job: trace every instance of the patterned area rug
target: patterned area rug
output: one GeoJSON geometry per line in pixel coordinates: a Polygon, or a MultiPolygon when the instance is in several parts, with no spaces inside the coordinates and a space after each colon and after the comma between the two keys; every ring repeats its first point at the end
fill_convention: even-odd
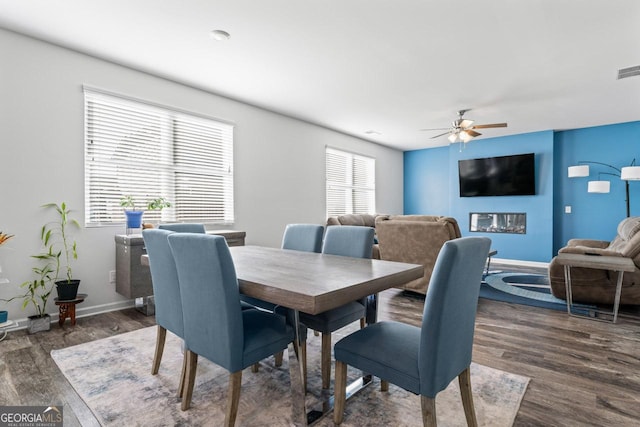
{"type": "MultiPolygon", "coordinates": [[[[52,357],[73,387],[104,426],[170,426],[185,425],[204,426],[223,425],[227,391],[228,372],[200,357],[191,409],[182,413],[176,393],[182,357],[181,340],[169,333],[159,374],[152,377],[150,370],[155,344],[156,327],[151,327],[51,352],[52,357]]],[[[259,373],[252,373],[250,369],[244,369],[237,425],[246,426],[289,426],[291,418],[289,373],[286,354],[282,367],[275,367],[272,358],[261,361],[259,373]]],[[[513,374],[472,363],[471,377],[477,416],[480,426],[512,426],[530,378],[513,374]]],[[[374,383],[347,401],[344,426],[422,426],[419,397],[391,385],[388,393],[380,393],[377,378],[374,383]]],[[[439,426],[466,426],[457,383],[456,381],[437,396],[437,416],[439,426]]],[[[319,366],[320,338],[310,333],[308,339],[308,362],[309,372],[307,406],[314,407],[321,402],[319,366]]],[[[351,326],[334,333],[334,341],[350,332],[351,326]]],[[[331,415],[316,423],[321,426],[333,425],[331,415]]],[[[355,377],[359,373],[353,370],[348,376],[355,377]]]]}
{"type": "MultiPolygon", "coordinates": [[[[550,288],[547,276],[533,274],[513,273],[499,273],[486,276],[481,286],[480,297],[495,300],[562,311],[567,311],[566,301],[555,297],[551,295],[550,288]]],[[[574,303],[574,312],[585,314],[598,307],[593,305],[574,303]]]]}

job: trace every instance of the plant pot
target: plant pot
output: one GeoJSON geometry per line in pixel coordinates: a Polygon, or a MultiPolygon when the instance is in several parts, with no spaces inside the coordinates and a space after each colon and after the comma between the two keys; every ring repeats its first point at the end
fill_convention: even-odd
{"type": "Polygon", "coordinates": [[[76,299],[80,282],[80,280],[73,280],[69,281],[65,280],[55,281],[59,301],[67,301],[76,299]]]}
{"type": "Polygon", "coordinates": [[[141,228],[142,218],[144,211],[125,210],[125,214],[127,219],[127,228],[141,228]]]}
{"type": "Polygon", "coordinates": [[[42,316],[28,316],[28,323],[27,330],[29,334],[34,334],[38,332],[50,330],[51,326],[50,315],[46,314],[42,316]]]}

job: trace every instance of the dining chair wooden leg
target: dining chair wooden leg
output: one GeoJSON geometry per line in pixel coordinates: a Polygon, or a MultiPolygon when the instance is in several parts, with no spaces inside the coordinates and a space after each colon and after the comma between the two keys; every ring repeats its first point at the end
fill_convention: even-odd
{"type": "Polygon", "coordinates": [[[466,419],[468,427],[477,427],[477,420],[473,400],[470,377],[470,368],[467,368],[458,376],[460,391],[465,414],[466,419]]]}
{"type": "Polygon", "coordinates": [[[165,343],[166,339],[166,329],[158,324],[157,329],[157,334],[155,351],[153,360],[152,365],[152,369],[151,371],[152,375],[157,375],[161,361],[165,343]]]}
{"type": "Polygon", "coordinates": [[[381,380],[381,392],[388,392],[389,388],[389,382],[384,380],[381,380]]]}
{"type": "Polygon", "coordinates": [[[234,427],[238,410],[241,387],[242,375],[242,370],[230,373],[229,380],[228,396],[227,407],[225,417],[225,427],[234,427]]]}
{"type": "Polygon", "coordinates": [[[186,411],[190,407],[195,379],[196,372],[197,366],[198,355],[190,350],[186,350],[185,356],[187,359],[186,378],[186,382],[182,398],[181,409],[182,411],[186,411]]]}
{"type": "Polygon", "coordinates": [[[360,321],[360,328],[362,329],[366,327],[366,322],[365,318],[361,318],[360,321]]]}
{"type": "Polygon", "coordinates": [[[284,354],[282,350],[274,355],[275,365],[277,367],[278,367],[282,366],[283,360],[283,356],[284,354]]]}
{"type": "Polygon", "coordinates": [[[347,366],[344,362],[336,361],[335,372],[334,397],[334,424],[342,424],[346,398],[346,388],[347,366]]]}
{"type": "Polygon", "coordinates": [[[187,354],[185,349],[183,356],[183,360],[181,370],[180,380],[178,390],[178,397],[182,398],[184,393],[185,383],[187,368],[187,354]]]}
{"type": "Polygon", "coordinates": [[[321,356],[321,369],[322,385],[322,389],[328,389],[330,384],[331,368],[331,333],[322,333],[321,356]]]}
{"type": "Polygon", "coordinates": [[[251,367],[251,369],[252,373],[256,373],[259,372],[259,362],[255,362],[251,367]]]}
{"type": "Polygon", "coordinates": [[[436,405],[435,398],[431,398],[426,396],[421,395],[421,406],[423,422],[423,427],[437,427],[436,414],[436,405]]]}

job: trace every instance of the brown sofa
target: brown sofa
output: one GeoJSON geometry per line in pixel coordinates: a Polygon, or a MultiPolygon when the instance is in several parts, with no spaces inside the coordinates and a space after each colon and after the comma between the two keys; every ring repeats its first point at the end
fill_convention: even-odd
{"type": "Polygon", "coordinates": [[[446,241],[461,237],[460,229],[457,222],[454,218],[441,216],[413,215],[387,215],[376,218],[376,231],[379,245],[380,259],[419,264],[424,265],[424,276],[399,287],[402,289],[427,295],[426,294],[436,259],[442,247],[446,241]]]}
{"type": "MultiPolygon", "coordinates": [[[[633,259],[636,271],[624,273],[620,302],[622,304],[640,305],[640,217],[631,217],[625,219],[618,225],[617,234],[611,242],[605,241],[582,239],[570,239],[566,246],[560,249],[559,253],[594,254],[594,255],[627,257],[633,259]]],[[[613,304],[614,300],[617,277],[617,272],[585,268],[571,268],[572,296],[573,301],[587,303],[613,304]]],[[[564,276],[564,267],[557,262],[555,257],[549,265],[549,276],[552,294],[558,298],[566,299],[566,292],[564,276]]]]}

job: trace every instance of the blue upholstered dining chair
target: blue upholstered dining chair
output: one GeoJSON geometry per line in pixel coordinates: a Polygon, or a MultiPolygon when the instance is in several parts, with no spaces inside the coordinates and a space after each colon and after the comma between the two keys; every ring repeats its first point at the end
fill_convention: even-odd
{"type": "Polygon", "coordinates": [[[422,417],[424,426],[436,426],[435,396],[447,387],[454,378],[458,377],[464,411],[468,426],[477,426],[470,381],[470,367],[477,305],[483,269],[488,255],[491,241],[484,237],[464,237],[445,242],[437,258],[426,296],[421,328],[397,322],[385,321],[370,325],[342,339],[335,344],[334,353],[336,366],[334,422],[339,425],[343,419],[347,366],[353,366],[380,378],[382,391],[387,391],[389,382],[421,396],[422,417]]]}
{"type": "MultiPolygon", "coordinates": [[[[158,227],[159,229],[183,233],[198,233],[202,234],[206,233],[206,230],[204,224],[198,223],[170,223],[168,224],[160,224],[158,227]]],[[[256,307],[248,303],[242,302],[242,309],[245,310],[249,309],[253,309],[256,307]]]]}
{"type": "MultiPolygon", "coordinates": [[[[180,291],[177,273],[172,253],[169,247],[168,236],[174,233],[166,230],[152,229],[145,229],[142,233],[149,260],[155,304],[155,317],[157,325],[157,334],[155,350],[151,373],[157,375],[163,354],[167,330],[184,339],[184,328],[182,311],[180,291]]],[[[183,361],[178,393],[181,397],[186,367],[186,356],[183,361]]]]}
{"type": "Polygon", "coordinates": [[[281,246],[282,249],[321,253],[324,230],[323,225],[311,224],[288,224],[285,229],[281,246]]]}
{"type": "MultiPolygon", "coordinates": [[[[366,302],[364,298],[322,313],[314,315],[300,312],[300,321],[312,329],[322,334],[321,357],[322,389],[329,389],[331,373],[331,333],[359,319],[363,328],[366,309],[366,302]]],[[[374,229],[370,227],[356,226],[331,226],[326,229],[321,253],[327,254],[363,258],[371,258],[374,239],[374,229]]]]}
{"type": "Polygon", "coordinates": [[[159,224],[158,228],[161,229],[173,231],[177,232],[200,233],[206,233],[206,230],[204,224],[198,223],[169,223],[167,224],[159,224]]]}
{"type": "Polygon", "coordinates": [[[238,283],[232,258],[224,237],[220,236],[185,233],[173,233],[168,239],[178,272],[184,321],[187,364],[186,377],[182,403],[182,411],[189,408],[193,391],[197,365],[197,357],[201,355],[229,371],[229,389],[225,420],[225,425],[234,425],[239,403],[242,370],[260,360],[286,348],[294,338],[293,328],[287,324],[283,316],[259,310],[241,310],[238,283]]]}
{"type": "MultiPolygon", "coordinates": [[[[323,225],[311,224],[288,224],[284,230],[281,247],[284,249],[319,253],[321,252],[324,229],[323,225]]],[[[289,324],[293,324],[293,319],[291,310],[281,307],[277,307],[273,304],[268,302],[242,295],[241,296],[242,301],[267,310],[281,314],[286,316],[289,324]]],[[[305,324],[299,324],[299,330],[301,341],[299,346],[300,354],[298,355],[303,369],[303,379],[305,386],[307,381],[306,344],[307,328],[305,324]]],[[[282,363],[282,352],[275,355],[275,365],[279,367],[282,363]]],[[[254,372],[258,370],[258,365],[254,365],[254,372]]]]}
{"type": "MultiPolygon", "coordinates": [[[[288,224],[284,230],[281,248],[284,249],[319,253],[321,252],[324,229],[323,225],[311,224],[288,224]]],[[[241,300],[261,308],[271,311],[275,310],[276,306],[270,302],[264,301],[243,295],[241,295],[241,300]]]]}

